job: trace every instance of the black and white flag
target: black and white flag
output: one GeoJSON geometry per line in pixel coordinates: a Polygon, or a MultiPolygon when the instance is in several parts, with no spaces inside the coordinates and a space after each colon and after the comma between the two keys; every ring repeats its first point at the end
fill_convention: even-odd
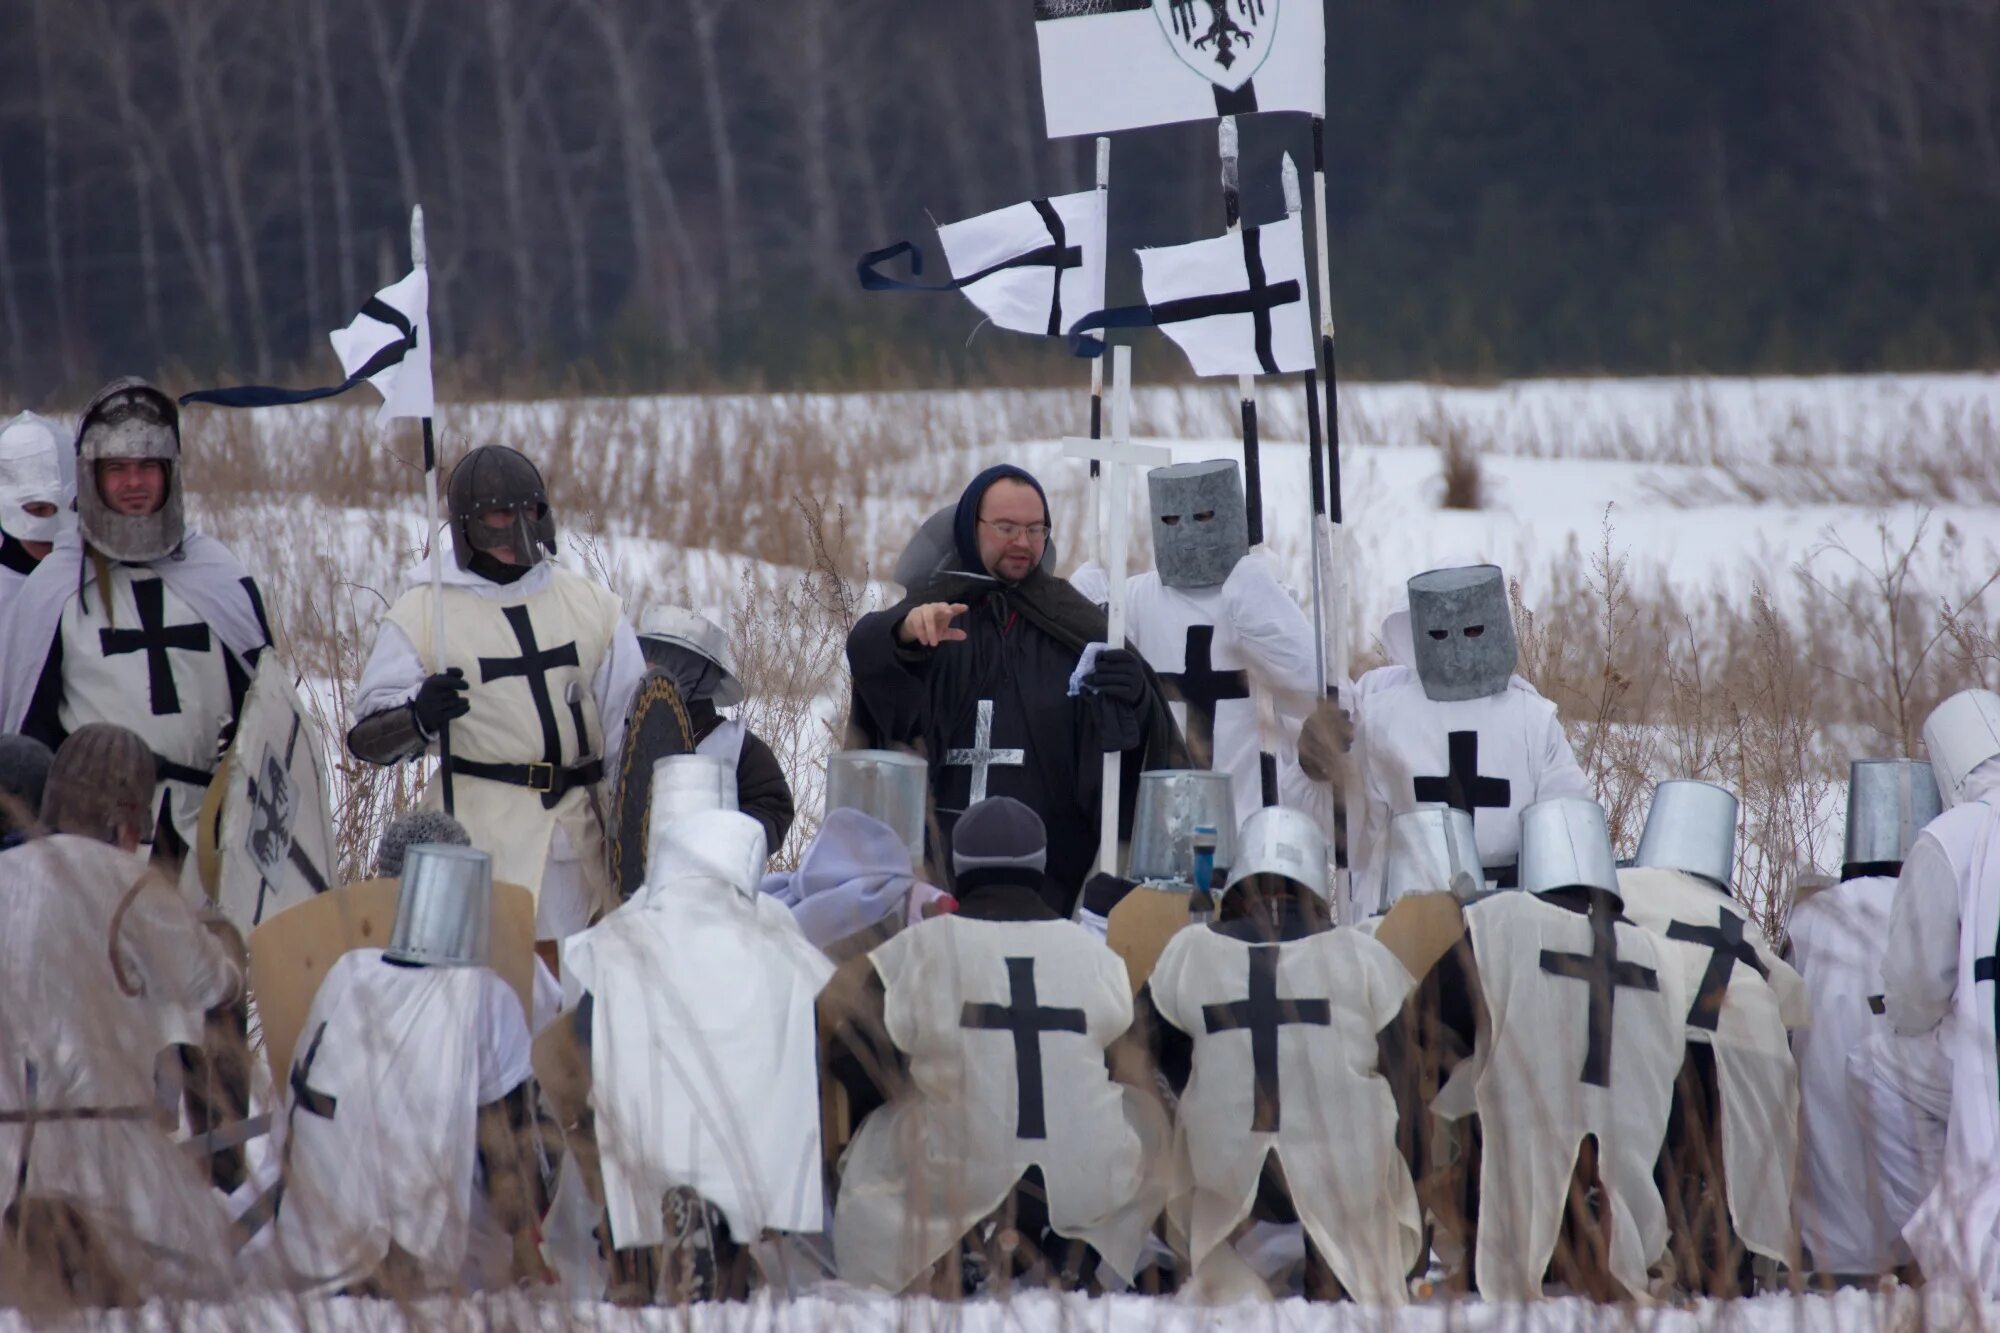
{"type": "Polygon", "coordinates": [[[181,404],[204,403],[230,407],[259,407],[302,403],[337,396],[366,380],[382,394],[384,402],[376,418],[379,425],[399,417],[430,417],[435,413],[428,316],[428,270],[420,264],[407,277],[375,294],[348,326],[328,335],[347,378],[337,385],[301,390],[264,386],[249,386],[197,391],[181,396],[181,404]]]}
{"type": "Polygon", "coordinates": [[[1308,303],[1302,227],[1297,214],[1277,222],[1190,244],[1139,250],[1146,305],[1117,308],[1086,317],[1071,326],[1072,351],[1088,356],[1102,354],[1103,342],[1087,335],[1095,329],[1156,326],[1182,348],[1199,376],[1276,374],[1314,369],[1315,349],[1308,303]]]}
{"type": "Polygon", "coordinates": [[[1326,101],[1324,0],[1033,0],[1047,127],[1050,138],[1109,133],[1152,125],[1259,112],[1300,112],[1324,117],[1326,101]]]}
{"type": "Polygon", "coordinates": [[[864,255],[857,266],[863,287],[870,290],[959,290],[1001,328],[1047,336],[1062,336],[1076,319],[1102,309],[1105,271],[1103,195],[1095,190],[1025,202],[938,227],[938,234],[953,281],[933,286],[898,279],[881,272],[882,265],[901,255],[909,255],[912,274],[922,273],[922,253],[909,241],[864,255]]]}

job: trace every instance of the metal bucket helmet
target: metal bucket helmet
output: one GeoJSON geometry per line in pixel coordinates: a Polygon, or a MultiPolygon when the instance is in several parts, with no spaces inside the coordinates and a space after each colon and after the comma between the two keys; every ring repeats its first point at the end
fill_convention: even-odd
{"type": "Polygon", "coordinates": [[[1324,903],[1330,901],[1327,837],[1309,815],[1286,807],[1274,806],[1257,809],[1243,824],[1236,838],[1235,859],[1229,870],[1225,894],[1255,876],[1276,876],[1304,888],[1324,903]]]}
{"type": "Polygon", "coordinates": [[[1504,574],[1498,566],[1486,565],[1437,568],[1412,577],[1407,583],[1415,665],[1427,697],[1439,701],[1459,701],[1496,695],[1506,690],[1517,664],[1517,646],[1504,574]]]}
{"type": "Polygon", "coordinates": [[[1881,867],[1873,873],[1894,874],[1906,858],[1920,831],[1943,811],[1942,797],[1931,764],[1911,759],[1860,759],[1851,763],[1846,817],[1843,876],[1860,867],[1881,867]]]}
{"type": "Polygon", "coordinates": [[[1385,910],[1402,898],[1413,894],[1449,891],[1462,901],[1484,891],[1485,873],[1478,852],[1472,815],[1453,806],[1426,802],[1390,818],[1381,908],[1385,910]]]}
{"type": "Polygon", "coordinates": [[[22,541],[55,543],[74,526],[75,451],[54,422],[26,410],[0,427],[0,532],[22,541]],[[54,514],[34,515],[25,507],[32,504],[54,505],[54,514]]]}
{"type": "Polygon", "coordinates": [[[1563,796],[1534,803],[1522,811],[1519,862],[1519,888],[1532,894],[1576,887],[1603,890],[1624,902],[1603,808],[1594,800],[1563,796]]]}
{"type": "Polygon", "coordinates": [[[384,955],[391,960],[441,967],[470,967],[485,965],[491,957],[492,907],[491,856],[475,848],[433,844],[416,844],[406,848],[394,925],[384,955]]]}
{"type": "Polygon", "coordinates": [[[1241,476],[1234,460],[1220,459],[1158,467],[1147,472],[1155,563],[1161,582],[1171,588],[1220,586],[1249,551],[1246,499],[1241,476]]]}
{"type": "Polygon", "coordinates": [[[1738,803],[1733,793],[1717,785],[1694,780],[1671,780],[1658,783],[1634,859],[1636,867],[1682,871],[1724,887],[1733,882],[1738,803]]]}
{"type": "Polygon", "coordinates": [[[484,445],[471,450],[454,466],[448,486],[448,503],[455,558],[461,568],[470,569],[473,556],[501,547],[512,547],[519,565],[529,568],[556,552],[556,528],[543,477],[532,461],[516,450],[501,445],[484,445]],[[495,512],[509,513],[512,521],[501,527],[488,526],[481,517],[495,512]]]}
{"type": "Polygon", "coordinates": [[[908,848],[913,869],[924,865],[928,800],[928,766],[915,755],[877,749],[839,751],[828,756],[824,807],[829,814],[838,809],[854,809],[893,828],[908,848]]]}
{"type": "Polygon", "coordinates": [[[1202,770],[1162,770],[1140,773],[1130,843],[1127,878],[1141,882],[1196,883],[1196,842],[1199,831],[1208,830],[1214,838],[1213,869],[1218,875],[1234,864],[1237,843],[1232,784],[1228,774],[1202,770]]]}
{"type": "Polygon", "coordinates": [[[638,636],[650,663],[654,660],[655,644],[686,651],[713,664],[720,674],[719,680],[706,695],[719,708],[727,708],[743,702],[744,696],[726,630],[690,609],[673,606],[664,606],[651,609],[642,620],[638,636]]]}
{"type": "Polygon", "coordinates": [[[142,563],[164,558],[178,548],[186,536],[178,407],[170,396],[138,377],[120,377],[101,388],[80,416],[76,439],[78,524],[88,545],[112,559],[142,563]],[[113,459],[159,461],[166,473],[166,494],[160,506],[146,515],[125,515],[108,506],[99,487],[96,465],[113,459]]]}
{"type": "Polygon", "coordinates": [[[1954,807],[1964,799],[1966,781],[1979,766],[2000,753],[2000,695],[1985,689],[1968,689],[1948,697],[1933,710],[1924,724],[1923,738],[1945,806],[1954,807]]]}

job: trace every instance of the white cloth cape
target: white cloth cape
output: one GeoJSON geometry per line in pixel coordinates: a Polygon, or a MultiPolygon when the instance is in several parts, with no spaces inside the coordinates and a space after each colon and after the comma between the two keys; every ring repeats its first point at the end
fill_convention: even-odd
{"type": "MultiPolygon", "coordinates": [[[[1796,1263],[1796,1237],[1792,1211],[1798,1147],[1799,1080],[1787,1033],[1807,1020],[1804,983],[1727,893],[1693,876],[1669,869],[1635,868],[1618,872],[1629,918],[1664,938],[1676,922],[1699,928],[1716,927],[1724,911],[1744,922],[1744,936],[1768,974],[1768,979],[1740,960],[1731,971],[1714,1032],[1688,1021],[1687,1041],[1711,1045],[1717,1070],[1723,1163],[1731,1220],[1738,1237],[1754,1252],[1785,1264],[1796,1263]]],[[[1657,947],[1678,963],[1690,1005],[1695,1004],[1713,951],[1701,942],[1666,939],[1657,947]]]]}
{"type": "Polygon", "coordinates": [[[1508,780],[1510,801],[1506,807],[1479,807],[1474,810],[1475,835],[1482,863],[1490,868],[1514,864],[1519,856],[1519,814],[1529,804],[1554,797],[1595,795],[1570,746],[1554,705],[1517,676],[1497,695],[1462,701],[1431,701],[1414,671],[1400,678],[1389,677],[1362,695],[1354,750],[1362,786],[1362,827],[1353,842],[1352,893],[1363,916],[1380,911],[1389,820],[1417,804],[1414,779],[1449,774],[1449,734],[1468,731],[1478,733],[1478,775],[1508,780]]]}
{"type": "Polygon", "coordinates": [[[1476,1265],[1480,1294],[1489,1301],[1536,1299],[1555,1246],[1580,1145],[1586,1135],[1595,1135],[1611,1236],[1610,1273],[1635,1300],[1647,1297],[1647,1271],[1666,1250],[1669,1224],[1653,1171],[1665,1137],[1676,1077],[1684,1055],[1687,997],[1679,975],[1649,932],[1622,920],[1614,929],[1619,960],[1654,970],[1658,991],[1618,986],[1613,1004],[1608,1088],[1580,1081],[1588,1046],[1588,993],[1585,982],[1541,970],[1541,952],[1590,955],[1593,929],[1590,918],[1521,892],[1503,892],[1470,905],[1466,917],[1489,1024],[1479,1035],[1474,1055],[1457,1068],[1432,1105],[1446,1119],[1477,1111],[1482,1138],[1476,1265]]]}
{"type": "Polygon", "coordinates": [[[1800,1083],[1799,1162],[1796,1196],[1800,1231],[1815,1271],[1843,1274],[1882,1274],[1901,1260],[1898,1232],[1903,1218],[1892,1219],[1887,1207],[1882,1169],[1872,1149],[1860,1097],[1849,1076],[1849,1059],[1870,1036],[1890,1030],[1885,1014],[1876,1011],[1882,997],[1881,960],[1896,880],[1866,875],[1820,889],[1795,907],[1788,921],[1791,960],[1804,982],[1809,1019],[1791,1034],[1800,1083]]]}
{"type": "Polygon", "coordinates": [[[1346,1291],[1365,1304],[1402,1305],[1409,1297],[1405,1280],[1422,1242],[1421,1215],[1408,1167],[1397,1146],[1398,1111],[1391,1089],[1379,1071],[1378,1033],[1396,1019],[1414,981],[1389,951],[1358,931],[1338,929],[1279,944],[1255,945],[1200,927],[1183,930],[1170,941],[1148,983],[1161,1017],[1193,1038],[1193,1074],[1179,1102],[1174,1148],[1193,1192],[1188,1231],[1193,1268],[1226,1243],[1252,1210],[1266,1156],[1277,1154],[1298,1218],[1346,1291]],[[1282,999],[1325,999],[1331,1021],[1325,1025],[1283,1024],[1277,1035],[1278,1119],[1276,1131],[1255,1131],[1253,1038],[1240,1028],[1209,1032],[1206,1009],[1244,1001],[1252,953],[1259,949],[1276,951],[1277,995],[1282,999]]]}
{"type": "MultiPolygon", "coordinates": [[[[175,889],[138,857],[87,839],[56,834],[0,854],[0,1014],[0,1108],[153,1108],[155,1059],[169,1046],[200,1041],[204,1011],[235,992],[241,974],[175,889]],[[152,882],[132,897],[110,949],[112,918],[130,888],[143,879],[152,882]],[[35,1096],[28,1096],[27,1065],[35,1066],[35,1096]],[[122,987],[112,964],[113,948],[126,981],[122,987]]],[[[92,1222],[124,1276],[151,1294],[220,1295],[229,1288],[231,1256],[226,1213],[194,1162],[148,1114],[144,1118],[54,1121],[34,1125],[25,1176],[25,1195],[70,1200],[92,1222]]],[[[0,1189],[11,1202],[28,1133],[22,1124],[0,1124],[0,1189]]]]}
{"type": "Polygon", "coordinates": [[[1167,1120],[1154,1101],[1110,1079],[1104,1052],[1132,1023],[1132,997],[1124,965],[1102,942],[1068,921],[996,922],[941,915],[904,930],[869,955],[884,984],[887,1034],[908,1059],[913,1091],[868,1115],[845,1153],[833,1233],[840,1278],[899,1293],[951,1249],[974,1224],[998,1207],[1029,1167],[1040,1167],[1047,1185],[1050,1224],[1061,1235],[1093,1245],[1113,1275],[1132,1278],[1146,1237],[1170,1186],[1157,1169],[1168,1149],[1167,1120]],[[1047,1137],[1020,1139],[1015,1049],[1006,1032],[961,1028],[966,1004],[1007,1004],[1010,994],[1009,959],[1032,959],[1038,1006],[1082,1011],[1085,1032],[1044,1032],[1039,1043],[1047,1137]]]}
{"type": "Polygon", "coordinates": [[[311,1112],[288,1083],[281,1135],[287,1170],[282,1206],[269,1230],[272,1253],[302,1284],[333,1291],[368,1276],[396,1244],[418,1262],[426,1287],[447,1288],[460,1279],[474,1229],[478,1108],[502,1099],[531,1075],[530,1040],[519,998],[496,973],[485,967],[403,967],[387,962],[380,948],[343,954],[324,978],[300,1035],[291,1070],[311,1091],[335,1099],[331,1120],[311,1112]]]}
{"type": "Polygon", "coordinates": [[[825,1223],[814,998],[833,973],[832,963],[806,940],[788,909],[722,870],[749,858],[705,854],[664,833],[642,890],[600,922],[563,942],[562,979],[572,1004],[586,991],[594,996],[591,1039],[592,1093],[607,1209],[617,1249],[663,1243],[662,1197],[671,1186],[690,1186],[726,1215],[733,1236],[748,1245],[764,1230],[818,1231],[825,1223]]]}

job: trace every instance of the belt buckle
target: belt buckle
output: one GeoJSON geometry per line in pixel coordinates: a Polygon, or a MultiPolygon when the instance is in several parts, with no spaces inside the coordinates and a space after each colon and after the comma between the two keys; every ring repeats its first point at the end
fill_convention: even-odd
{"type": "Polygon", "coordinates": [[[531,763],[526,766],[528,771],[528,789],[540,793],[547,793],[553,791],[557,775],[556,766],[548,763],[531,763]]]}

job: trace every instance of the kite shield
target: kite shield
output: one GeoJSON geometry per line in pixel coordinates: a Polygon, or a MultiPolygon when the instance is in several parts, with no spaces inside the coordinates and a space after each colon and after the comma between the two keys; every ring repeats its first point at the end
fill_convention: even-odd
{"type": "Polygon", "coordinates": [[[662,758],[694,753],[695,742],[686,707],[673,682],[662,672],[650,671],[639,685],[627,718],[623,748],[610,787],[612,803],[607,822],[607,849],[611,879],[621,901],[631,896],[645,882],[651,811],[651,786],[654,764],[662,758]]]}

